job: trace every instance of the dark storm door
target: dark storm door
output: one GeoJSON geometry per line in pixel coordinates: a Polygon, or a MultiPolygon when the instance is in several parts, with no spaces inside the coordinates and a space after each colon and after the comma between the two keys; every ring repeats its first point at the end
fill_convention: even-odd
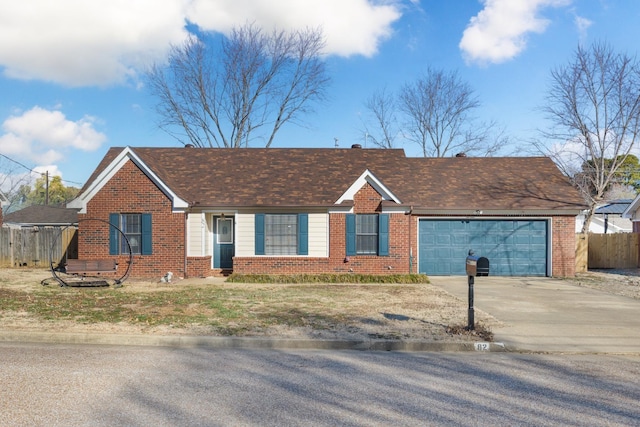
{"type": "Polygon", "coordinates": [[[233,217],[214,217],[214,268],[228,269],[232,269],[233,265],[233,257],[235,252],[234,245],[234,233],[233,229],[234,221],[233,217]]]}

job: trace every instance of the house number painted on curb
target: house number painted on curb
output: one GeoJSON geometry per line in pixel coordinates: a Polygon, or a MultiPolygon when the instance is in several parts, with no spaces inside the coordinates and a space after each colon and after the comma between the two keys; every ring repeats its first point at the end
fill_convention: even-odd
{"type": "Polygon", "coordinates": [[[477,351],[490,351],[490,343],[486,342],[476,342],[478,343],[474,343],[475,349],[477,351]]]}

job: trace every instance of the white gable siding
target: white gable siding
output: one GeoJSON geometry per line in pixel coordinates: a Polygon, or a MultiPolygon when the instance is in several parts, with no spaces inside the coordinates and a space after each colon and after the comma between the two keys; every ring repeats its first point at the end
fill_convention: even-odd
{"type": "MultiPolygon", "coordinates": [[[[329,251],[328,244],[329,226],[328,228],[329,218],[327,213],[311,213],[308,215],[309,237],[309,257],[328,257],[329,251]]],[[[255,256],[255,222],[254,213],[238,213],[236,216],[236,241],[235,254],[239,257],[250,257],[255,256]]]]}

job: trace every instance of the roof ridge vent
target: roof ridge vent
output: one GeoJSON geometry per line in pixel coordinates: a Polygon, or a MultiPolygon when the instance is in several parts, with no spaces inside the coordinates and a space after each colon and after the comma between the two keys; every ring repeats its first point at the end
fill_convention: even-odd
{"type": "Polygon", "coordinates": [[[352,144],[351,148],[354,149],[361,149],[362,147],[362,145],[360,144],[352,144]]]}

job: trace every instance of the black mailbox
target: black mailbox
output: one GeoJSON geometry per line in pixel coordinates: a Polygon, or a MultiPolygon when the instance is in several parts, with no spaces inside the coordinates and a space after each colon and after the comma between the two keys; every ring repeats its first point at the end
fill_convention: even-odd
{"type": "Polygon", "coordinates": [[[489,276],[489,260],[485,257],[480,257],[474,256],[474,253],[471,249],[467,258],[466,259],[466,272],[467,276],[489,276]]]}
{"type": "Polygon", "coordinates": [[[489,260],[485,257],[480,257],[477,259],[476,272],[476,276],[489,276],[489,260]]]}
{"type": "Polygon", "coordinates": [[[466,259],[466,272],[467,276],[476,276],[477,274],[477,263],[479,258],[475,256],[474,256],[472,251],[469,251],[469,255],[466,259]]]}

